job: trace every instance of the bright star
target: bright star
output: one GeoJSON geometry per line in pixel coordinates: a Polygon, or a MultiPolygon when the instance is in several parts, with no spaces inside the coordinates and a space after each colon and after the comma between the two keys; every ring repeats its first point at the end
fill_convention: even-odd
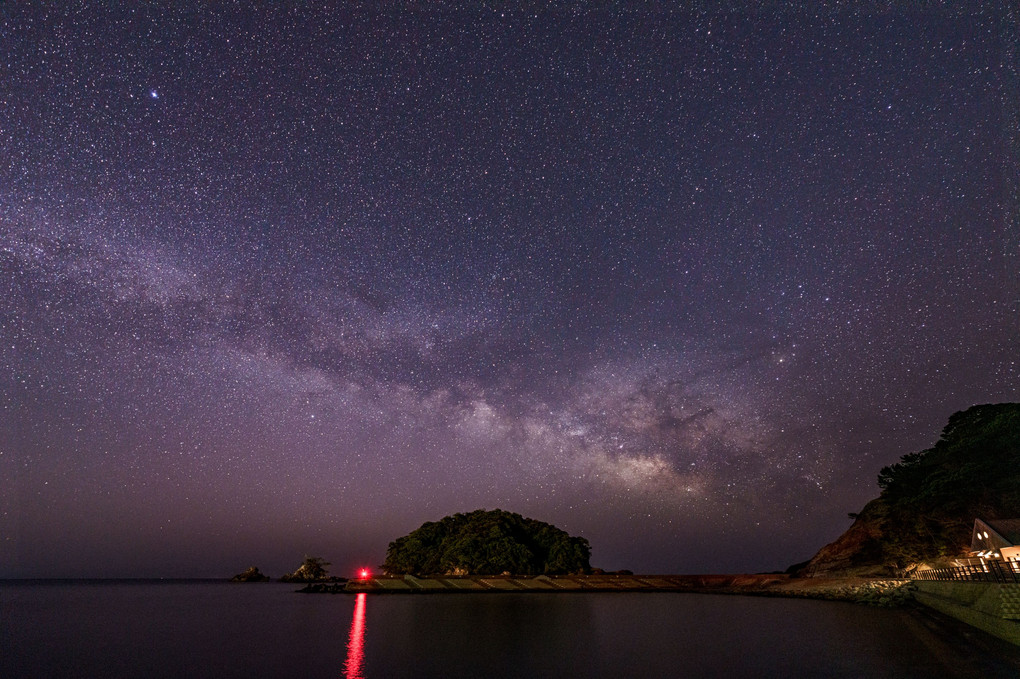
{"type": "Polygon", "coordinates": [[[157,90],[155,89],[151,89],[149,93],[151,99],[157,99],[159,98],[159,94],[157,90]]]}

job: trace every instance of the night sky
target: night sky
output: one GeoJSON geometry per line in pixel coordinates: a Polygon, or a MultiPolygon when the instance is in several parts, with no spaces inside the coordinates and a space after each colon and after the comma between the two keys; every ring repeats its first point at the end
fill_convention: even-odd
{"type": "Polygon", "coordinates": [[[359,8],[248,7],[246,3],[89,3],[0,3],[0,577],[230,576],[253,564],[275,577],[298,566],[304,554],[325,557],[338,575],[383,561],[388,541],[450,513],[497,507],[557,525],[592,542],[594,566],[643,572],[733,572],[784,569],[838,536],[877,489],[877,470],[933,443],[949,414],[975,404],[1020,400],[1020,238],[1018,234],[1017,15],[992,3],[973,13],[873,9],[710,13],[628,9],[628,2],[585,13],[568,3],[528,13],[511,3],[370,3],[359,8]]]}

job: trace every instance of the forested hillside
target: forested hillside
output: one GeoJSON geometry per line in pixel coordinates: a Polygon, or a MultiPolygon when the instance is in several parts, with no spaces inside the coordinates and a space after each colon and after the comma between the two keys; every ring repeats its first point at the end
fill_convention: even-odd
{"type": "Polygon", "coordinates": [[[900,462],[882,469],[878,478],[881,495],[864,507],[849,530],[833,543],[822,549],[807,565],[806,572],[816,574],[838,571],[871,571],[908,568],[915,564],[959,555],[967,551],[974,518],[995,519],[1020,517],[1020,403],[975,406],[951,416],[938,441],[930,449],[904,455],[900,462]]]}

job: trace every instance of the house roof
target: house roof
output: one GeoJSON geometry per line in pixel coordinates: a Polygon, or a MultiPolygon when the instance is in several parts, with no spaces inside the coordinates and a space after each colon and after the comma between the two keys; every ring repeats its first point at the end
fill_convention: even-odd
{"type": "Polygon", "coordinates": [[[1020,545],[1020,518],[1015,519],[989,520],[984,522],[992,529],[1012,545],[1020,545]]]}

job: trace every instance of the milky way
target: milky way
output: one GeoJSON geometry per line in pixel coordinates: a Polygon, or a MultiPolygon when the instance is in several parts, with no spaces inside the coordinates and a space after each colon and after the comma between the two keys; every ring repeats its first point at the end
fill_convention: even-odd
{"type": "Polygon", "coordinates": [[[1016,15],[995,4],[969,14],[942,12],[726,13],[543,10],[467,5],[257,9],[228,5],[77,7],[7,3],[0,22],[0,576],[224,576],[254,564],[273,575],[295,568],[304,554],[324,556],[338,573],[381,562],[389,540],[451,512],[497,507],[543,520],[591,540],[594,565],[648,572],[758,571],[784,568],[836,537],[871,496],[879,468],[934,442],[948,414],[974,404],[1020,399],[1016,15]]]}

